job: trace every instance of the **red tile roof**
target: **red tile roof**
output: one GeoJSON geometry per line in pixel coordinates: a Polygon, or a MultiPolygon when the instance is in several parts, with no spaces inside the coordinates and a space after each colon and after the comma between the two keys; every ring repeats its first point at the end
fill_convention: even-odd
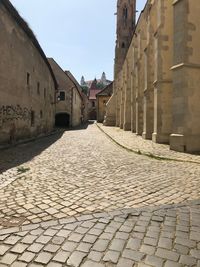
{"type": "Polygon", "coordinates": [[[96,100],[96,94],[97,94],[103,90],[101,89],[96,89],[94,90],[90,90],[89,93],[89,100],[96,100]]]}

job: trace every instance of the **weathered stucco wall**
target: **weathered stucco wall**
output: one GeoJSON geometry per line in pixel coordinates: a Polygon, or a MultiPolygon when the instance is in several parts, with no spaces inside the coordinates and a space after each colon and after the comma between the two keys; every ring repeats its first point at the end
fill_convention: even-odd
{"type": "Polygon", "coordinates": [[[97,96],[97,121],[99,122],[103,122],[104,120],[104,118],[106,114],[106,105],[110,97],[111,96],[97,96]]]}
{"type": "Polygon", "coordinates": [[[66,74],[60,67],[53,59],[49,59],[49,61],[53,70],[55,76],[58,83],[57,100],[60,95],[61,91],[65,93],[65,101],[60,101],[56,103],[56,113],[63,112],[67,112],[71,117],[71,99],[72,89],[74,86],[74,85],[70,79],[68,78],[66,74]]]}
{"type": "Polygon", "coordinates": [[[51,66],[57,81],[58,85],[58,89],[56,93],[56,114],[63,114],[67,113],[69,116],[69,123],[68,120],[68,116],[66,119],[66,126],[71,126],[72,124],[72,92],[74,85],[74,84],[69,78],[67,75],[55,61],[53,58],[49,58],[48,60],[51,66]],[[63,98],[60,97],[63,96],[63,98]]]}
{"type": "Polygon", "coordinates": [[[74,127],[80,124],[83,119],[83,104],[84,106],[83,99],[81,93],[77,87],[77,82],[73,76],[69,71],[65,71],[56,63],[54,59],[50,58],[49,59],[48,58],[49,62],[50,63],[57,81],[58,85],[57,97],[56,106],[56,119],[58,119],[58,127],[60,123],[63,126],[70,126],[74,127]],[[69,116],[65,116],[66,113],[69,116]]]}
{"type": "Polygon", "coordinates": [[[42,133],[46,133],[52,130],[54,125],[55,99],[55,84],[49,69],[44,59],[25,32],[16,22],[5,7],[0,2],[0,53],[1,57],[0,64],[0,143],[12,142],[19,139],[36,136],[42,133]]]}
{"type": "Polygon", "coordinates": [[[81,114],[82,108],[82,99],[76,87],[73,87],[72,100],[72,125],[73,127],[77,126],[81,124],[82,116],[82,112],[81,114]]]}

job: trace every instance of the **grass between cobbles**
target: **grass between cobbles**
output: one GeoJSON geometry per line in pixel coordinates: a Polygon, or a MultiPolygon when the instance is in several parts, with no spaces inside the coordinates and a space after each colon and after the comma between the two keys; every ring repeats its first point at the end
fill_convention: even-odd
{"type": "Polygon", "coordinates": [[[126,150],[135,154],[148,157],[157,160],[164,161],[168,161],[183,162],[188,163],[199,164],[200,166],[200,162],[188,160],[178,159],[165,157],[163,156],[159,156],[149,152],[143,152],[139,150],[135,150],[127,147],[123,145],[117,141],[111,136],[107,133],[96,123],[96,126],[110,139],[116,144],[122,148],[126,150]]]}

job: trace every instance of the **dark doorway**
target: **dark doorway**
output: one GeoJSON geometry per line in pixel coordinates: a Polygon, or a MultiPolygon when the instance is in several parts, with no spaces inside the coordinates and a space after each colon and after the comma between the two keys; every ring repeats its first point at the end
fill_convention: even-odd
{"type": "Polygon", "coordinates": [[[89,119],[92,120],[96,120],[97,119],[97,115],[96,110],[92,110],[89,114],[89,119]]]}
{"type": "Polygon", "coordinates": [[[58,127],[63,127],[61,128],[69,127],[70,125],[70,115],[66,113],[58,113],[60,114],[56,114],[55,119],[55,126],[58,127]]]}

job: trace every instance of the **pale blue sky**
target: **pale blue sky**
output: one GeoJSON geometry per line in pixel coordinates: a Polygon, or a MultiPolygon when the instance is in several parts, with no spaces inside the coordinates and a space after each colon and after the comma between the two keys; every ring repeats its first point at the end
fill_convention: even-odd
{"type": "MultiPolygon", "coordinates": [[[[64,70],[70,70],[79,82],[82,75],[84,75],[87,81],[95,77],[99,78],[104,70],[108,79],[113,79],[113,74],[114,54],[116,34],[116,16],[113,15],[116,11],[116,0],[59,0],[55,1],[51,0],[11,0],[12,4],[14,5],[21,15],[28,23],[34,32],[47,57],[53,57],[64,70]]],[[[137,11],[143,9],[146,0],[137,0],[137,11]]]]}

